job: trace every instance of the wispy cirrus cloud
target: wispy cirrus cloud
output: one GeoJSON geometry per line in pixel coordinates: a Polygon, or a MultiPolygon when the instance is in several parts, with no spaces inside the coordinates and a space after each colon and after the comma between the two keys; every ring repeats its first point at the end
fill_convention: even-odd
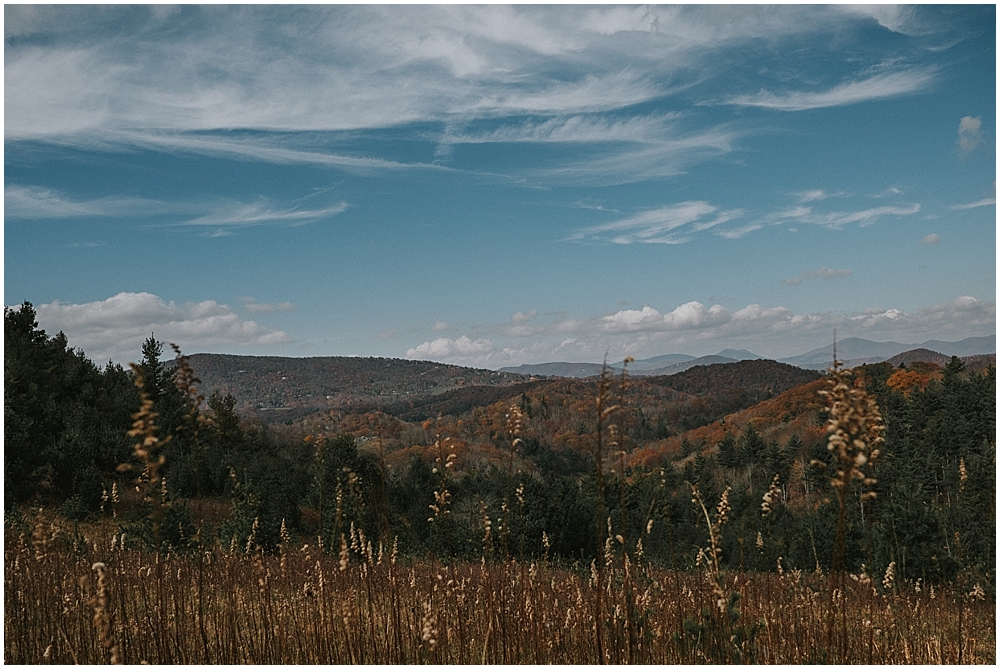
{"type": "Polygon", "coordinates": [[[31,220],[54,219],[105,216],[119,216],[139,213],[146,214],[154,214],[165,213],[175,206],[161,201],[134,197],[116,196],[85,200],[74,198],[55,190],[37,186],[7,185],[4,189],[4,213],[6,217],[31,220]]]}
{"type": "MultiPolygon", "coordinates": [[[[399,169],[395,161],[301,148],[294,137],[233,137],[232,129],[254,129],[266,134],[379,129],[432,122],[447,124],[528,116],[542,117],[524,126],[500,122],[500,129],[443,140],[523,142],[577,141],[589,135],[626,141],[657,121],[630,108],[669,97],[712,78],[729,50],[757,41],[795,39],[858,24],[873,12],[826,8],[780,8],[672,6],[632,7],[494,6],[302,7],[291,13],[275,7],[185,7],[175,12],[121,5],[99,12],[71,7],[8,7],[5,11],[5,140],[39,140],[115,148],[135,146],[281,162],[306,162],[352,169],[399,169]],[[627,117],[608,122],[584,118],[591,113],[624,112],[627,117]]],[[[915,91],[934,79],[933,69],[909,68],[859,78],[824,92],[769,94],[731,98],[731,103],[789,109],[840,104],[915,91]]],[[[912,12],[877,11],[878,21],[894,30],[913,23],[912,12]]],[[[664,174],[665,156],[638,155],[664,174]]],[[[683,142],[673,139],[659,153],[676,152],[683,142]]]]}
{"type": "Polygon", "coordinates": [[[995,206],[996,202],[996,197],[990,197],[975,202],[951,206],[951,210],[964,210],[977,208],[987,206],[995,206]]]}
{"type": "Polygon", "coordinates": [[[241,297],[244,309],[250,313],[261,314],[267,314],[271,313],[293,311],[296,309],[295,305],[288,301],[277,303],[258,302],[254,297],[241,297]]]}
{"type": "Polygon", "coordinates": [[[575,115],[554,117],[541,120],[530,120],[515,124],[506,124],[487,130],[461,132],[454,128],[449,128],[442,139],[443,143],[460,143],[465,144],[522,142],[543,143],[572,143],[625,142],[646,143],[667,139],[674,131],[674,123],[681,115],[677,113],[628,117],[599,115],[575,115]]]}
{"type": "Polygon", "coordinates": [[[809,270],[802,273],[797,277],[782,280],[781,283],[790,286],[796,286],[807,280],[819,278],[827,279],[848,276],[853,274],[852,270],[846,269],[836,270],[824,267],[814,270],[809,270]]]}
{"type": "Polygon", "coordinates": [[[216,204],[213,211],[193,219],[186,220],[176,224],[186,226],[201,226],[234,227],[275,224],[301,225],[332,217],[347,210],[349,206],[347,202],[341,202],[329,207],[317,209],[307,209],[294,206],[284,206],[276,207],[264,198],[254,203],[224,203],[216,204]]]}
{"type": "Polygon", "coordinates": [[[812,207],[801,207],[781,212],[770,217],[771,222],[791,222],[823,226],[832,229],[841,229],[845,226],[856,223],[863,227],[874,224],[878,219],[887,216],[908,216],[918,213],[922,206],[918,203],[903,205],[893,205],[850,211],[814,212],[812,207]]]}
{"type": "Polygon", "coordinates": [[[916,35],[925,32],[927,28],[919,18],[913,7],[897,5],[856,4],[854,5],[836,5],[836,9],[847,13],[870,17],[876,21],[882,26],[894,32],[906,35],[916,35]]]}
{"type": "Polygon", "coordinates": [[[75,198],[56,190],[32,186],[9,185],[5,187],[4,196],[5,216],[15,219],[35,220],[89,217],[126,217],[147,216],[172,217],[195,216],[171,224],[181,226],[235,228],[245,226],[274,224],[301,225],[332,217],[347,210],[350,204],[342,201],[329,206],[314,208],[303,207],[300,203],[280,204],[263,197],[251,203],[230,201],[166,202],[135,197],[113,196],[90,199],[75,198]]]}
{"type": "Polygon", "coordinates": [[[832,88],[821,91],[791,91],[780,93],[774,93],[764,90],[752,95],[742,95],[729,98],[725,103],[740,106],[757,107],[789,112],[840,106],[917,93],[925,90],[935,83],[938,75],[938,68],[931,66],[879,73],[863,79],[844,82],[832,88]]]}
{"type": "Polygon", "coordinates": [[[724,211],[706,201],[688,201],[643,212],[605,224],[585,228],[567,238],[572,241],[587,240],[602,240],[617,244],[647,243],[680,244],[690,240],[692,234],[707,230],[744,215],[741,209],[724,211]]]}
{"type": "Polygon", "coordinates": [[[829,192],[823,189],[811,189],[799,192],[794,194],[797,200],[801,203],[806,203],[820,201],[830,198],[844,195],[844,192],[829,192]]]}
{"type": "MultiPolygon", "coordinates": [[[[921,210],[921,204],[889,205],[852,211],[815,211],[814,207],[802,205],[752,217],[745,209],[737,208],[724,210],[706,201],[686,201],[642,212],[607,223],[583,228],[566,237],[566,241],[588,241],[621,244],[645,243],[682,244],[689,242],[698,234],[708,231],[723,238],[736,240],[769,226],[801,224],[816,225],[838,230],[852,224],[858,224],[863,227],[873,224],[883,217],[890,216],[902,217],[915,214],[921,210]],[[733,221],[741,221],[739,225],[723,225],[733,221]]],[[[813,200],[824,199],[817,195],[813,200]]]]}
{"type": "Polygon", "coordinates": [[[950,208],[953,210],[964,210],[973,209],[986,206],[995,206],[996,202],[996,183],[994,180],[992,187],[993,195],[974,202],[955,205],[950,208]]]}

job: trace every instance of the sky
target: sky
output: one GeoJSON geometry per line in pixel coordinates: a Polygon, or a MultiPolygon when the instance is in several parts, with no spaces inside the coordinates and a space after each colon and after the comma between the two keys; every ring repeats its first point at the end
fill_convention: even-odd
{"type": "Polygon", "coordinates": [[[552,361],[610,361],[675,353],[706,355],[734,347],[772,358],[793,356],[847,337],[910,343],[996,334],[996,10],[994,5],[900,6],[572,6],[4,6],[4,302],[11,307],[30,301],[48,335],[61,331],[96,363],[136,361],[147,336],[178,344],[185,353],[303,356],[355,355],[418,359],[489,368],[552,361]]]}

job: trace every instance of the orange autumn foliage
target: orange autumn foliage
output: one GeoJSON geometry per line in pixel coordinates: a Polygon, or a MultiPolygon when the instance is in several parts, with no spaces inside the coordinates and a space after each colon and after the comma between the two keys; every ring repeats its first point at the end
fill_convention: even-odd
{"type": "Polygon", "coordinates": [[[900,369],[892,374],[886,382],[887,386],[904,394],[907,395],[914,389],[918,387],[925,388],[928,384],[930,380],[930,376],[904,369],[900,369]]]}

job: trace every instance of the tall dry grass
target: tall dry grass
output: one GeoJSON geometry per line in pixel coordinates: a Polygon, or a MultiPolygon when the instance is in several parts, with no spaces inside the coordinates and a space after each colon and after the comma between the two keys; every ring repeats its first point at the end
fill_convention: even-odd
{"type": "Polygon", "coordinates": [[[352,537],[345,556],[320,552],[315,546],[284,544],[276,555],[225,549],[217,545],[186,556],[120,549],[119,535],[109,523],[88,528],[78,543],[67,542],[64,527],[53,541],[50,517],[38,516],[41,532],[5,531],[5,663],[55,663],[247,663],[412,663],[593,664],[601,647],[607,663],[693,663],[711,661],[706,639],[681,646],[674,637],[701,608],[718,606],[719,590],[740,594],[741,620],[756,625],[758,632],[739,657],[748,662],[790,664],[839,661],[845,644],[851,662],[879,664],[947,663],[995,663],[995,606],[975,590],[935,589],[853,575],[829,602],[829,576],[798,572],[750,575],[665,571],[636,560],[630,568],[631,589],[622,588],[626,576],[620,562],[607,569],[601,591],[595,574],[543,562],[526,564],[510,560],[445,565],[433,562],[403,564],[389,547],[352,537]],[[846,609],[846,638],[826,642],[830,606],[840,607],[846,609]],[[964,630],[957,629],[959,600],[964,610],[964,630]],[[598,597],[603,603],[601,619],[595,619],[598,597]]]}

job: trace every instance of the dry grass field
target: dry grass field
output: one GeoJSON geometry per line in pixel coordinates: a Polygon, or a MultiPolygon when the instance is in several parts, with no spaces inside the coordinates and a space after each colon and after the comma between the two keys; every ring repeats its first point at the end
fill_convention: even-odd
{"type": "Polygon", "coordinates": [[[76,530],[42,514],[31,534],[7,528],[5,546],[4,661],[12,664],[187,663],[211,664],[478,663],[755,663],[766,664],[839,663],[884,664],[995,663],[995,606],[974,586],[938,588],[893,582],[892,575],[849,575],[832,591],[830,575],[798,572],[758,574],[665,571],[646,564],[641,555],[625,556],[609,547],[600,591],[596,566],[487,560],[478,563],[402,562],[391,550],[356,533],[331,550],[314,545],[282,544],[278,553],[266,554],[252,546],[212,546],[186,556],[122,548],[117,528],[110,521],[76,530]]]}

